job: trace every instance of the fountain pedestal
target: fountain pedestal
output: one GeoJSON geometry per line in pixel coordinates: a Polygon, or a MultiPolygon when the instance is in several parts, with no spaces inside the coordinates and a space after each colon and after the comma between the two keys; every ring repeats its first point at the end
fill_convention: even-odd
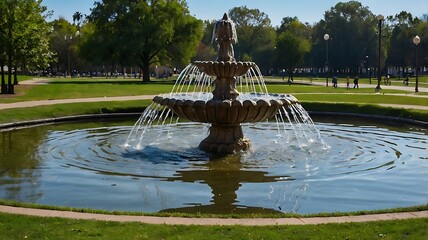
{"type": "MultiPolygon", "coordinates": [[[[239,94],[236,88],[236,77],[245,74],[255,63],[247,62],[243,63],[234,61],[208,62],[199,61],[194,63],[199,69],[201,71],[208,75],[217,77],[214,82],[213,99],[210,101],[210,105],[214,107],[213,109],[219,109],[221,110],[216,112],[216,120],[210,122],[212,124],[209,130],[209,136],[200,143],[199,148],[204,151],[218,154],[231,153],[238,151],[244,151],[250,148],[251,145],[249,140],[244,137],[240,121],[235,117],[230,116],[239,116],[239,109],[230,104],[230,108],[220,109],[225,105],[229,105],[224,101],[235,102],[239,94]]],[[[242,108],[242,104],[239,104],[242,108]]]]}
{"type": "Polygon", "coordinates": [[[242,128],[240,124],[232,125],[212,124],[209,130],[209,136],[200,143],[199,148],[204,151],[214,153],[230,153],[241,150],[244,151],[250,148],[251,143],[248,139],[244,138],[242,128]]]}

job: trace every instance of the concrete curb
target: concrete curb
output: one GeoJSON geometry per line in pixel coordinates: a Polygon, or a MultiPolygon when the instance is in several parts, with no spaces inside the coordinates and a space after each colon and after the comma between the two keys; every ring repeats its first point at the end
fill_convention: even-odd
{"type": "MultiPolygon", "coordinates": [[[[24,127],[28,127],[46,124],[66,122],[79,121],[89,120],[94,119],[108,119],[130,117],[137,117],[141,115],[141,112],[131,112],[127,113],[116,113],[94,114],[78,115],[53,118],[49,118],[10,123],[0,124],[0,129],[19,128],[24,127]]],[[[396,122],[414,125],[423,127],[428,128],[428,122],[421,121],[396,117],[362,114],[352,113],[332,112],[328,112],[308,111],[310,116],[322,116],[327,117],[331,116],[338,117],[347,117],[367,119],[376,120],[380,120],[390,122],[396,122]]]]}
{"type": "Polygon", "coordinates": [[[180,225],[214,225],[225,226],[232,225],[255,226],[284,225],[310,225],[334,223],[367,222],[405,219],[424,218],[428,218],[428,211],[409,212],[397,213],[374,214],[354,216],[322,217],[298,218],[244,218],[240,219],[230,218],[195,218],[173,217],[138,216],[122,215],[115,215],[73,212],[65,211],[38,209],[25,208],[6,206],[0,205],[0,212],[4,213],[30,216],[47,217],[56,217],[80,220],[93,220],[102,221],[125,222],[135,222],[151,224],[180,225]]]}
{"type": "Polygon", "coordinates": [[[421,121],[417,120],[403,118],[386,116],[374,115],[365,114],[353,113],[331,112],[330,112],[307,111],[311,117],[315,116],[334,117],[347,117],[364,119],[375,120],[380,120],[390,122],[395,122],[409,124],[423,127],[428,128],[428,122],[421,121]]]}

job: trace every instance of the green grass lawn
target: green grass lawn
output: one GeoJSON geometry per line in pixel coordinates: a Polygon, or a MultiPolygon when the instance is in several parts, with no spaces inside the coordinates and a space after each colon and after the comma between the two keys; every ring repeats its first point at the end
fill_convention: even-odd
{"type": "MultiPolygon", "coordinates": [[[[366,93],[375,94],[374,89],[370,88],[366,88],[352,89],[347,90],[346,88],[335,88],[322,86],[312,85],[307,85],[295,84],[289,85],[284,83],[280,84],[269,84],[268,82],[267,87],[269,92],[272,93],[336,93],[353,94],[366,93]]],[[[401,94],[412,93],[408,91],[414,91],[412,88],[407,91],[390,89],[386,89],[381,92],[387,94],[401,94]]]]}
{"type": "MultiPolygon", "coordinates": [[[[171,91],[173,87],[173,81],[162,81],[143,84],[139,80],[131,79],[132,80],[124,79],[78,79],[80,78],[72,79],[61,78],[55,80],[50,84],[31,86],[21,84],[16,87],[16,95],[0,95],[0,103],[5,103],[34,100],[55,99],[83,98],[98,97],[149,95],[163,93],[167,93],[171,91]]],[[[365,88],[347,90],[343,88],[334,89],[321,86],[295,85],[279,84],[268,84],[268,91],[272,93],[288,93],[292,94],[301,93],[316,93],[335,94],[342,93],[350,99],[355,99],[357,94],[375,94],[373,89],[365,88]]],[[[412,89],[410,91],[396,90],[388,90],[384,89],[381,94],[411,94],[412,89]]],[[[356,99],[356,102],[364,102],[364,100],[356,99]]],[[[330,101],[336,101],[333,96],[330,101]]],[[[387,98],[385,101],[389,101],[387,98]]]]}
{"type": "Polygon", "coordinates": [[[100,83],[87,82],[77,83],[72,82],[62,83],[56,83],[51,84],[31,86],[22,85],[16,86],[16,94],[13,96],[8,96],[0,97],[0,103],[4,103],[24,101],[54,99],[84,98],[97,97],[127,96],[144,95],[149,95],[163,93],[167,93],[171,91],[173,84],[159,84],[155,83],[143,84],[135,82],[117,83],[102,82],[100,83]]]}
{"type": "Polygon", "coordinates": [[[1,239],[116,239],[120,240],[127,239],[211,239],[215,240],[222,239],[341,239],[401,239],[424,240],[428,235],[428,218],[403,220],[368,222],[360,223],[324,224],[320,225],[290,226],[195,226],[165,225],[154,225],[138,223],[125,223],[84,220],[77,220],[58,218],[48,218],[25,216],[19,216],[0,213],[0,225],[1,239]]]}
{"type": "MultiPolygon", "coordinates": [[[[111,113],[116,112],[141,112],[150,104],[151,100],[139,100],[135,101],[126,101],[86,103],[74,103],[50,105],[30,108],[21,108],[0,110],[0,123],[6,123],[23,121],[39,119],[88,114],[111,113]]],[[[407,118],[428,122],[428,111],[411,109],[405,109],[382,107],[376,105],[358,104],[349,103],[307,102],[303,101],[302,104],[306,110],[311,111],[345,112],[350,113],[359,113],[407,118]]]]}
{"type": "Polygon", "coordinates": [[[77,103],[61,104],[42,106],[31,108],[21,108],[0,110],[0,123],[7,123],[39,119],[52,118],[67,116],[90,114],[110,113],[117,112],[143,112],[144,108],[148,106],[151,100],[140,100],[136,101],[126,101],[106,102],[84,103],[77,103]]]}
{"type": "MultiPolygon", "coordinates": [[[[23,101],[54,99],[83,98],[111,96],[138,95],[149,95],[170,92],[173,87],[173,81],[160,81],[144,84],[138,79],[129,79],[81,78],[53,78],[53,83],[49,84],[30,86],[23,84],[16,86],[17,95],[0,95],[0,103],[7,103],[23,101]]],[[[428,98],[416,97],[413,92],[400,90],[383,90],[381,94],[374,94],[373,89],[365,88],[347,90],[343,88],[334,89],[330,87],[296,84],[292,85],[273,83],[267,85],[269,92],[276,93],[287,93],[295,95],[310,110],[316,110],[344,112],[368,112],[360,106],[366,105],[385,104],[404,104],[424,106],[428,106],[428,98]],[[323,103],[315,108],[311,108],[316,102],[323,103]],[[351,103],[355,105],[345,105],[351,103]]],[[[119,111],[140,111],[148,105],[149,101],[131,101],[129,102],[89,103],[69,104],[49,106],[43,106],[30,109],[12,109],[0,111],[0,123],[69,115],[112,112],[119,111]]],[[[411,117],[419,120],[428,121],[427,111],[407,109],[398,111],[385,108],[378,108],[371,112],[379,115],[400,116],[407,118],[411,117]]]]}
{"type": "MultiPolygon", "coordinates": [[[[308,77],[304,76],[304,77],[298,75],[294,77],[294,81],[297,83],[302,81],[309,82],[311,81],[324,83],[326,82],[326,78],[321,76],[315,77],[308,77]]],[[[359,83],[362,84],[372,84],[374,86],[378,85],[377,84],[377,78],[371,78],[371,83],[370,82],[370,78],[367,77],[363,75],[359,75],[359,83]]],[[[418,81],[421,87],[424,86],[424,87],[428,87],[428,76],[424,75],[418,77],[418,81]]],[[[393,86],[403,86],[403,82],[404,78],[392,77],[390,79],[393,86]]],[[[263,77],[267,80],[274,79],[278,79],[282,80],[282,78],[277,76],[265,76],[263,77]]],[[[338,79],[339,84],[344,83],[346,82],[346,78],[342,76],[339,76],[338,79]]],[[[410,83],[414,84],[416,80],[415,77],[412,77],[409,79],[410,83]]],[[[352,87],[353,85],[353,80],[355,76],[351,75],[350,76],[350,83],[352,87]]],[[[330,86],[332,78],[333,77],[329,76],[328,81],[330,86]]],[[[381,80],[381,85],[384,85],[383,78],[381,80]]],[[[287,77],[282,81],[287,81],[287,77]]]]}
{"type": "Polygon", "coordinates": [[[350,103],[365,104],[398,104],[413,105],[428,106],[428,98],[421,98],[406,96],[395,95],[391,95],[361,94],[357,94],[353,95],[345,94],[293,94],[302,102],[306,102],[308,101],[313,102],[317,101],[322,102],[350,103]]]}

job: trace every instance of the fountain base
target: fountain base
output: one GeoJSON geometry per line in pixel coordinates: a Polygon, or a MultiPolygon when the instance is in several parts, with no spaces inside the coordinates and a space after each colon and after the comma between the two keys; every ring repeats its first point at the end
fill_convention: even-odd
{"type": "Polygon", "coordinates": [[[209,136],[200,143],[199,148],[204,151],[216,154],[228,154],[233,153],[239,151],[244,151],[250,148],[251,144],[248,139],[244,138],[242,128],[240,124],[236,125],[232,125],[212,124],[209,130],[209,136]]]}

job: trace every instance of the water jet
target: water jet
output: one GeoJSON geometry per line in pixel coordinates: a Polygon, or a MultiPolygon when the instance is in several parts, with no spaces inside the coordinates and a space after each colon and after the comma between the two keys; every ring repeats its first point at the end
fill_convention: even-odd
{"type": "MultiPolygon", "coordinates": [[[[206,92],[198,92],[186,93],[180,92],[157,96],[152,100],[160,106],[170,109],[177,117],[195,122],[210,124],[209,135],[199,145],[199,149],[215,154],[228,154],[249,149],[251,144],[249,139],[244,137],[241,125],[243,123],[252,123],[265,121],[275,116],[280,108],[286,113],[289,106],[295,105],[299,112],[298,116],[303,116],[302,119],[310,121],[307,113],[300,106],[297,99],[292,96],[283,94],[269,94],[259,71],[253,74],[258,68],[254,62],[235,62],[233,47],[237,40],[234,24],[225,13],[222,19],[215,24],[213,38],[218,46],[218,58],[214,61],[196,61],[187,68],[193,69],[189,75],[186,69],[180,79],[188,79],[190,75],[196,75],[199,82],[206,82],[213,87],[212,93],[206,92]],[[263,91],[241,94],[237,89],[237,80],[242,85],[251,87],[255,90],[260,89],[263,91]],[[204,81],[200,79],[211,77],[215,80],[204,81]],[[247,78],[241,78],[247,73],[247,78]],[[255,77],[258,81],[252,81],[255,77]],[[205,96],[200,98],[194,96],[205,96]]],[[[137,126],[130,135],[131,140],[137,131],[148,128],[145,124],[151,125],[152,120],[146,121],[142,119],[142,127],[137,126]]],[[[201,89],[212,89],[208,85],[201,89]]],[[[183,86],[177,86],[176,89],[183,89],[183,86]]],[[[152,109],[146,111],[151,113],[152,109]]]]}

